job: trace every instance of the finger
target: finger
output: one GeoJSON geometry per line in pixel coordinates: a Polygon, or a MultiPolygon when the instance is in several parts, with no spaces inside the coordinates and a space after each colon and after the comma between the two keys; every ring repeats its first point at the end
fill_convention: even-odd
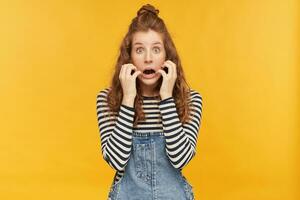
{"type": "Polygon", "coordinates": [[[120,76],[121,78],[125,78],[126,76],[127,70],[129,65],[130,67],[131,63],[126,63],[128,64],[123,64],[120,72],[120,76]]]}
{"type": "Polygon", "coordinates": [[[133,76],[131,74],[132,70],[137,71],[137,69],[133,64],[129,64],[126,69],[126,73],[125,71],[126,76],[133,76]]]}
{"type": "Polygon", "coordinates": [[[173,74],[172,75],[173,77],[177,77],[177,71],[176,66],[173,62],[172,65],[172,70],[173,68],[172,72],[173,74]]]}
{"type": "Polygon", "coordinates": [[[175,66],[177,65],[172,61],[170,60],[166,60],[168,61],[164,61],[172,65],[176,65],[175,66]]]}
{"type": "Polygon", "coordinates": [[[165,79],[167,75],[165,71],[161,69],[160,69],[156,72],[159,73],[163,76],[164,80],[165,79]]]}
{"type": "Polygon", "coordinates": [[[171,71],[173,70],[171,65],[169,64],[171,63],[166,62],[165,61],[164,66],[168,68],[168,74],[166,75],[172,75],[173,72],[171,71]]]}
{"type": "Polygon", "coordinates": [[[139,71],[135,71],[133,75],[132,74],[133,78],[135,78],[141,74],[143,72],[139,71]]]}
{"type": "Polygon", "coordinates": [[[120,78],[124,77],[124,73],[125,69],[124,71],[125,67],[126,64],[125,64],[121,66],[121,69],[119,74],[119,78],[120,78]]]}
{"type": "Polygon", "coordinates": [[[172,64],[170,65],[175,64],[175,63],[170,60],[166,60],[165,62],[172,64]]]}
{"type": "Polygon", "coordinates": [[[175,63],[170,60],[165,61],[172,67],[172,75],[173,77],[177,77],[177,68],[175,63]]]}
{"type": "Polygon", "coordinates": [[[166,74],[170,73],[169,72],[169,70],[167,66],[165,65],[163,65],[161,69],[165,71],[166,74]]]}

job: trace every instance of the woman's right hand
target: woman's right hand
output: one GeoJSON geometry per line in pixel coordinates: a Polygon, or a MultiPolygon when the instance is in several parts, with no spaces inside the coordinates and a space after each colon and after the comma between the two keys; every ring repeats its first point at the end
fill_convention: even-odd
{"type": "Polygon", "coordinates": [[[120,81],[122,86],[123,92],[123,99],[124,97],[129,98],[133,98],[133,101],[136,95],[136,79],[138,75],[142,73],[142,72],[137,70],[136,66],[130,63],[122,65],[119,76],[120,81]],[[135,71],[131,76],[131,71],[133,70],[135,71]]]}

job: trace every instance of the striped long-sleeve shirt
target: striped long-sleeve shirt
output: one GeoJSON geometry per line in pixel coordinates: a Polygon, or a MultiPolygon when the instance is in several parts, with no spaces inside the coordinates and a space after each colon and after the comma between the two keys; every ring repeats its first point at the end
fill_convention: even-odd
{"type": "Polygon", "coordinates": [[[133,128],[134,116],[134,108],[121,104],[119,111],[113,113],[113,117],[108,116],[109,112],[110,112],[107,101],[107,95],[110,88],[106,88],[97,94],[97,110],[98,124],[100,135],[102,156],[109,165],[117,171],[115,177],[114,182],[118,181],[124,174],[125,167],[130,157],[132,141],[132,131],[143,132],[164,132],[166,143],[166,153],[172,165],[176,168],[180,170],[193,158],[196,152],[196,146],[202,115],[202,97],[197,91],[190,89],[190,95],[189,104],[191,107],[191,119],[189,122],[182,124],[179,119],[173,96],[163,100],[155,97],[149,97],[143,96],[143,109],[146,120],[138,122],[137,126],[133,128]]]}

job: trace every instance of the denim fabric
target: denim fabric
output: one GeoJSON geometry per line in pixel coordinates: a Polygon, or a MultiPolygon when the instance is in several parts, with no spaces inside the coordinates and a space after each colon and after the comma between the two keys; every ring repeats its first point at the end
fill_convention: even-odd
{"type": "Polygon", "coordinates": [[[191,186],[181,172],[181,171],[173,167],[167,156],[165,148],[165,141],[164,134],[161,132],[140,133],[133,131],[133,139],[131,155],[125,169],[125,172],[121,179],[111,185],[108,200],[194,200],[194,194],[191,186]]]}

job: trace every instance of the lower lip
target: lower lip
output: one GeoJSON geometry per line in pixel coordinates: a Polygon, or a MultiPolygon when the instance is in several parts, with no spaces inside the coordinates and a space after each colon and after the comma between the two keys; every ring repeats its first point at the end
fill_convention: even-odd
{"type": "Polygon", "coordinates": [[[156,73],[148,74],[144,74],[143,72],[142,77],[146,79],[151,79],[155,77],[156,75],[156,73]]]}

